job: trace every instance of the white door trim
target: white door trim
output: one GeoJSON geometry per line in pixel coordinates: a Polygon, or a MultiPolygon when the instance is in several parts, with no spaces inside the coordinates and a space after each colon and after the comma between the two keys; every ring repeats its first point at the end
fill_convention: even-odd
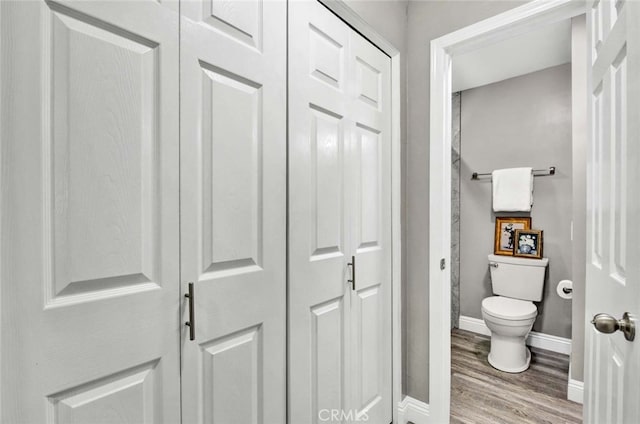
{"type": "Polygon", "coordinates": [[[396,424],[409,424],[407,423],[420,424],[427,423],[429,418],[429,405],[423,402],[409,396],[405,396],[398,406],[398,414],[399,418],[396,424]]]}
{"type": "Polygon", "coordinates": [[[568,383],[567,394],[567,399],[574,402],[578,403],[583,404],[584,398],[584,383],[577,380],[569,379],[568,383]]]}
{"type": "Polygon", "coordinates": [[[395,406],[402,400],[402,382],[401,377],[402,371],[401,306],[401,155],[401,108],[400,89],[401,85],[400,62],[401,58],[400,51],[382,36],[365,21],[342,0],[317,0],[357,31],[391,58],[391,95],[392,99],[391,112],[392,123],[391,127],[392,171],[391,198],[392,204],[392,340],[393,345],[392,352],[392,388],[393,422],[398,423],[398,410],[395,406]]]}
{"type": "Polygon", "coordinates": [[[429,395],[430,421],[435,423],[448,422],[450,410],[450,272],[449,268],[451,232],[451,103],[452,57],[530,31],[534,28],[567,19],[586,12],[585,3],[568,0],[535,0],[521,6],[433,40],[430,47],[430,162],[429,253],[429,395]],[[444,271],[440,269],[441,258],[445,263],[444,271]]]}
{"type": "MultiPolygon", "coordinates": [[[[2,178],[0,172],[0,306],[2,303],[2,298],[3,286],[1,277],[2,275],[2,266],[4,262],[3,250],[5,243],[1,242],[4,240],[3,223],[3,202],[4,187],[2,178]]],[[[3,113],[3,106],[0,102],[0,164],[3,164],[4,143],[3,140],[3,125],[2,121],[3,113]]],[[[0,82],[2,81],[2,58],[5,56],[2,48],[2,32],[0,29],[0,82]]],[[[0,330],[0,364],[2,364],[2,352],[3,340],[2,333],[0,330]]],[[[2,325],[2,308],[0,307],[0,329],[4,328],[2,325]]],[[[0,417],[2,417],[2,400],[0,395],[0,417]]],[[[2,22],[2,7],[0,4],[0,25],[2,22]]],[[[2,370],[0,366],[0,382],[4,381],[2,378],[2,370]]],[[[2,84],[0,83],[0,100],[2,97],[2,89],[1,91],[2,84]]]]}

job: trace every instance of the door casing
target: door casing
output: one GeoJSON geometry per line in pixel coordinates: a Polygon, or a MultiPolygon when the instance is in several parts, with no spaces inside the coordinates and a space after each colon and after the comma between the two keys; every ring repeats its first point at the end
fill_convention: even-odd
{"type": "Polygon", "coordinates": [[[451,370],[450,335],[450,310],[451,214],[451,133],[452,57],[481,48],[529,32],[537,28],[583,14],[586,10],[585,3],[562,0],[550,2],[535,0],[524,5],[448,34],[431,41],[430,52],[431,67],[430,74],[430,127],[429,236],[429,406],[430,422],[448,422],[450,411],[451,370]],[[441,271],[440,262],[442,258],[447,266],[441,271]]]}

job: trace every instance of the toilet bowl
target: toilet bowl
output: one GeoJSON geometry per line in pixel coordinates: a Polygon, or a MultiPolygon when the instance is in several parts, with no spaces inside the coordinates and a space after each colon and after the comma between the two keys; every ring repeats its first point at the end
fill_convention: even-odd
{"type": "Polygon", "coordinates": [[[548,258],[536,259],[489,255],[489,261],[492,289],[494,296],[483,299],[481,308],[484,321],[491,332],[491,345],[488,361],[493,367],[499,370],[511,373],[523,372],[530,366],[531,354],[526,345],[526,339],[534,324],[537,314],[537,309],[533,302],[540,302],[542,298],[546,268],[548,264],[548,258]]]}
{"type": "Polygon", "coordinates": [[[517,373],[525,371],[529,367],[531,356],[530,352],[526,345],[526,339],[535,321],[537,314],[537,309],[532,302],[500,296],[493,296],[483,299],[482,304],[482,316],[491,333],[491,346],[488,361],[493,367],[499,370],[511,373],[517,373]]]}

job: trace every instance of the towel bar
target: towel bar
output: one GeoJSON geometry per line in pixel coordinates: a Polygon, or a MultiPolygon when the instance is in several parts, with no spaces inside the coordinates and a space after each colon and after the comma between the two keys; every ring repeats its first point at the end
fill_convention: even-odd
{"type": "MultiPolygon", "coordinates": [[[[552,166],[547,169],[534,169],[533,171],[533,175],[536,176],[543,176],[554,175],[556,170],[556,166],[552,166]]],[[[479,177],[491,177],[492,173],[480,173],[474,172],[472,175],[472,180],[477,180],[481,178],[479,177]]]]}

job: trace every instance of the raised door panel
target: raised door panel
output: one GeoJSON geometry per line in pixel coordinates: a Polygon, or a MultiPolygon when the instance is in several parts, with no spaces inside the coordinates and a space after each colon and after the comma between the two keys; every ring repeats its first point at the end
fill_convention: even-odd
{"type": "Polygon", "coordinates": [[[325,32],[314,24],[310,22],[308,26],[309,52],[309,68],[311,76],[338,90],[343,90],[345,82],[345,47],[343,43],[325,32]]]}
{"type": "Polygon", "coordinates": [[[203,77],[202,163],[203,234],[203,259],[202,268],[204,273],[234,272],[246,272],[260,267],[262,252],[262,208],[263,199],[262,150],[263,146],[262,129],[263,106],[261,85],[202,62],[203,77]]]}
{"type": "Polygon", "coordinates": [[[344,147],[344,127],[342,117],[327,110],[311,105],[309,112],[311,122],[309,135],[310,143],[310,165],[308,169],[311,188],[309,195],[312,227],[308,230],[311,237],[311,254],[310,259],[314,261],[342,255],[344,251],[344,213],[343,191],[344,147]]]}
{"type": "Polygon", "coordinates": [[[628,371],[627,362],[627,352],[619,348],[613,340],[602,337],[594,328],[586,328],[590,334],[586,351],[588,368],[586,373],[591,376],[589,384],[597,390],[588,390],[585,399],[585,404],[588,409],[588,423],[620,423],[629,422],[624,419],[624,390],[625,376],[628,371]]]}
{"type": "Polygon", "coordinates": [[[157,362],[154,362],[94,381],[48,396],[50,417],[55,424],[77,423],[110,424],[117,422],[153,423],[161,419],[160,406],[161,399],[156,396],[159,390],[156,369],[157,362]]]}
{"type": "MultiPolygon", "coordinates": [[[[285,421],[286,278],[285,274],[286,194],[286,37],[286,2],[185,1],[181,3],[181,272],[184,291],[188,282],[193,282],[195,289],[195,340],[190,340],[187,325],[183,330],[182,388],[183,392],[182,422],[187,423],[222,422],[276,423],[285,421]]],[[[183,323],[189,320],[187,301],[183,305],[183,323]]]]}
{"type": "Polygon", "coordinates": [[[369,105],[377,110],[381,110],[383,105],[382,103],[383,75],[383,70],[379,69],[374,65],[367,62],[364,58],[356,57],[356,76],[356,91],[358,100],[369,105]]]}
{"type": "Polygon", "coordinates": [[[205,22],[231,37],[259,50],[262,50],[263,18],[263,1],[246,1],[216,0],[206,0],[202,2],[204,7],[203,17],[205,22]]]}
{"type": "Polygon", "coordinates": [[[622,286],[626,286],[627,252],[628,203],[627,199],[629,187],[627,183],[628,174],[627,151],[627,62],[626,47],[624,47],[615,58],[611,67],[611,106],[612,110],[611,129],[611,159],[613,164],[611,177],[611,221],[609,231],[610,236],[609,257],[609,272],[614,281],[622,286]]]}
{"type": "Polygon", "coordinates": [[[345,326],[345,310],[342,298],[337,298],[311,308],[311,350],[312,372],[310,380],[312,384],[312,407],[308,418],[310,422],[320,422],[326,411],[342,410],[346,404],[346,397],[344,381],[345,365],[345,349],[343,333],[345,326]]]}
{"type": "Polygon", "coordinates": [[[592,212],[589,224],[592,236],[589,248],[589,255],[592,265],[601,270],[603,262],[603,256],[605,252],[603,248],[604,243],[602,238],[606,236],[603,230],[604,228],[604,220],[603,216],[605,200],[603,198],[606,194],[606,162],[604,156],[607,152],[603,145],[604,141],[605,127],[608,123],[607,117],[605,113],[607,109],[605,103],[604,80],[596,88],[592,94],[591,99],[591,109],[593,112],[593,117],[591,121],[592,129],[591,161],[592,165],[591,186],[591,208],[592,212]]]}
{"type": "Polygon", "coordinates": [[[172,422],[179,420],[179,297],[178,110],[178,22],[175,2],[31,2],[3,2],[0,7],[2,37],[13,41],[2,45],[2,130],[3,148],[1,280],[15,282],[2,288],[2,379],[13,384],[2,384],[2,422],[105,422],[109,421],[172,422]]]}
{"type": "MultiPolygon", "coordinates": [[[[354,394],[356,411],[360,414],[367,413],[367,415],[374,413],[379,414],[375,407],[381,408],[380,402],[388,402],[389,399],[385,399],[384,376],[389,364],[385,364],[385,349],[389,348],[385,345],[384,330],[385,326],[384,305],[385,300],[382,295],[380,285],[375,285],[358,291],[355,297],[354,314],[353,318],[359,340],[353,353],[356,366],[355,373],[357,380],[354,394]]],[[[383,416],[373,416],[368,418],[375,422],[383,421],[383,416]]]]}
{"type": "Polygon", "coordinates": [[[362,126],[356,126],[356,160],[354,164],[358,169],[355,183],[358,191],[357,208],[358,224],[357,229],[356,246],[357,250],[381,248],[383,204],[382,181],[382,160],[384,136],[378,130],[362,126]]]}
{"type": "Polygon", "coordinates": [[[236,422],[255,424],[262,422],[263,410],[260,385],[263,378],[262,359],[262,336],[261,327],[257,326],[237,332],[201,345],[202,363],[202,371],[203,421],[208,423],[221,424],[236,422]]]}
{"type": "Polygon", "coordinates": [[[51,305],[91,296],[103,296],[111,292],[136,291],[157,286],[158,266],[157,235],[159,190],[158,110],[156,106],[158,69],[158,44],[127,32],[113,28],[102,22],[86,22],[87,18],[69,16],[59,12],[51,12],[46,28],[53,35],[45,47],[45,55],[49,58],[51,75],[45,87],[45,103],[52,106],[52,119],[45,124],[47,138],[44,145],[46,185],[51,181],[51,192],[46,195],[44,208],[51,211],[52,266],[55,273],[45,303],[51,305]]]}

